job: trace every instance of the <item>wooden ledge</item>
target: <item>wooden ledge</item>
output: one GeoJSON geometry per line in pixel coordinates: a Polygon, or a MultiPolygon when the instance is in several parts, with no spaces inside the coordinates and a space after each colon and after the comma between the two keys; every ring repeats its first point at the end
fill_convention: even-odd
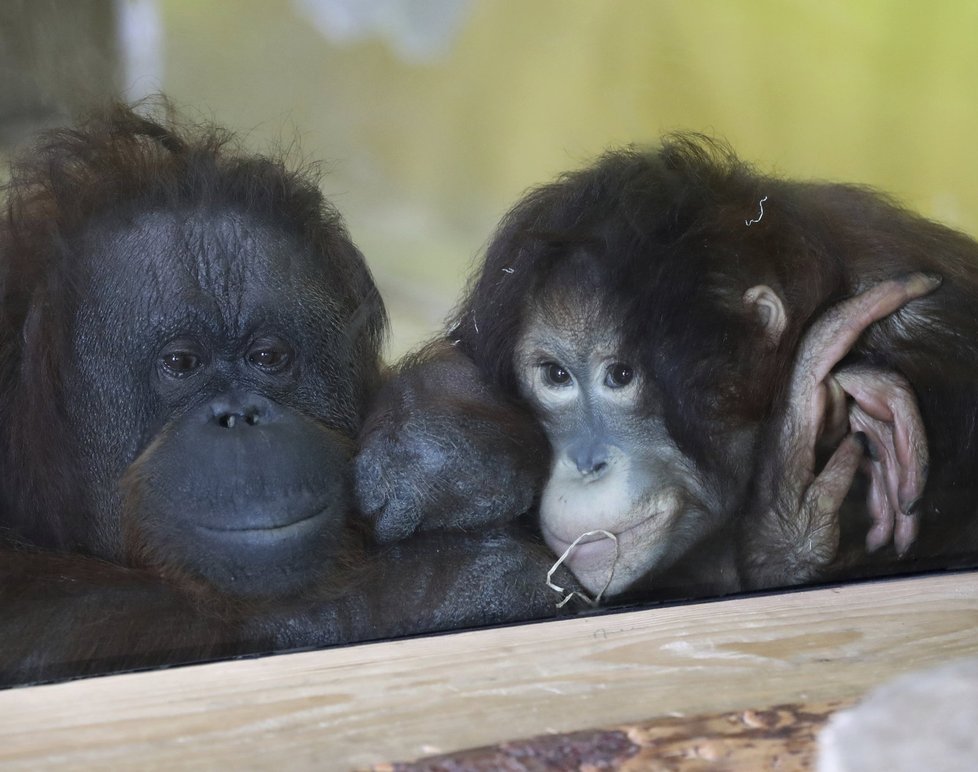
{"type": "Polygon", "coordinates": [[[0,692],[0,763],[4,769],[74,767],[170,769],[176,766],[347,769],[482,746],[542,734],[777,705],[849,701],[894,675],[978,652],[978,573],[958,573],[639,611],[93,679],[0,692]]]}

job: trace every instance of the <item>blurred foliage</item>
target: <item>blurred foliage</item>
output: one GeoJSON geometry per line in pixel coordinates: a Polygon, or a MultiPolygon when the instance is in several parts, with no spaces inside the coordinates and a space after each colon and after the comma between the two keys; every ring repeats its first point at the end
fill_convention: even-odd
{"type": "MultiPolygon", "coordinates": [[[[788,175],[864,182],[889,191],[920,212],[974,233],[978,228],[978,197],[971,132],[978,123],[978,102],[973,95],[978,66],[978,5],[965,0],[924,3],[860,0],[466,0],[456,12],[458,33],[427,57],[409,57],[381,33],[342,44],[314,24],[308,10],[318,4],[342,11],[345,0],[157,0],[162,21],[164,90],[179,103],[247,133],[249,143],[259,150],[298,143],[306,157],[326,160],[325,190],[347,217],[352,233],[373,267],[394,319],[393,356],[437,330],[498,217],[527,188],[582,164],[611,145],[654,142],[663,132],[684,128],[722,136],[760,169],[788,175]]],[[[388,6],[408,19],[445,0],[358,0],[388,6]]]]}

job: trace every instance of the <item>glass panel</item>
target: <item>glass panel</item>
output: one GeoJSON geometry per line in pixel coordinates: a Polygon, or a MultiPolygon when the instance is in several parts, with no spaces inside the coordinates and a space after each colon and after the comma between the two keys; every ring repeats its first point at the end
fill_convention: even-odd
{"type": "Polygon", "coordinates": [[[795,586],[974,565],[978,547],[974,497],[978,265],[978,192],[966,170],[978,108],[973,96],[975,8],[834,4],[437,0],[304,0],[211,4],[174,0],[92,0],[70,4],[9,2],[0,11],[0,146],[6,183],[0,240],[0,684],[5,685],[795,586]],[[69,125],[80,129],[33,143],[43,130],[69,125]],[[142,106],[105,112],[109,97],[142,106]]]}

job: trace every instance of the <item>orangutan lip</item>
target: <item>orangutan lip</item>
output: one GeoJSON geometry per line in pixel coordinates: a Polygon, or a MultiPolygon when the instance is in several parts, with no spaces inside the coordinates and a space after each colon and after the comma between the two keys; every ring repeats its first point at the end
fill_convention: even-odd
{"type": "MultiPolygon", "coordinates": [[[[639,527],[656,517],[657,513],[635,523],[621,531],[616,532],[598,527],[590,529],[596,531],[605,530],[614,535],[616,539],[620,539],[639,527]]],[[[542,529],[546,535],[560,546],[559,552],[563,552],[572,544],[574,540],[566,540],[562,537],[555,534],[545,525],[542,524],[542,529]]],[[[575,549],[579,549],[592,544],[603,541],[608,541],[607,537],[597,533],[592,536],[579,542],[575,549]]],[[[553,547],[550,548],[556,552],[559,551],[553,547]]]]}
{"type": "Polygon", "coordinates": [[[257,533],[266,533],[270,534],[279,533],[284,533],[292,529],[298,530],[302,525],[309,523],[313,520],[321,518],[325,513],[325,508],[317,510],[313,513],[305,517],[279,525],[234,527],[217,527],[197,524],[197,527],[202,530],[215,533],[236,533],[240,534],[257,533]]]}

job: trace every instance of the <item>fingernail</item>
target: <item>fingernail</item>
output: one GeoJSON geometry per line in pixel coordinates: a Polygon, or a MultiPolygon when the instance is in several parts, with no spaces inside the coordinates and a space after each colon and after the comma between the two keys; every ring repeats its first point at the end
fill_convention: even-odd
{"type": "Polygon", "coordinates": [[[868,437],[866,433],[861,431],[859,432],[855,432],[853,436],[861,445],[864,453],[870,460],[875,462],[879,460],[879,457],[868,437]]]}
{"type": "Polygon", "coordinates": [[[833,513],[837,512],[839,507],[836,497],[826,494],[818,497],[816,503],[817,511],[820,513],[833,513]]]}
{"type": "Polygon", "coordinates": [[[866,546],[867,552],[871,554],[875,552],[883,546],[886,540],[885,535],[877,529],[873,529],[867,534],[866,541],[866,546]]]}
{"type": "MultiPolygon", "coordinates": [[[[901,539],[899,535],[895,537],[894,544],[898,558],[903,558],[907,555],[914,543],[915,539],[915,535],[911,536],[908,540],[901,539]]],[[[923,503],[922,496],[913,500],[903,511],[905,517],[913,518],[918,516],[922,509],[923,503]]]]}
{"type": "Polygon", "coordinates": [[[941,285],[943,281],[943,276],[935,272],[922,272],[913,275],[910,280],[913,282],[920,281],[924,283],[927,288],[931,289],[935,289],[941,285]]]}
{"type": "Polygon", "coordinates": [[[902,507],[902,510],[906,516],[911,517],[917,516],[920,512],[923,497],[919,496],[910,502],[906,507],[902,507]]]}

